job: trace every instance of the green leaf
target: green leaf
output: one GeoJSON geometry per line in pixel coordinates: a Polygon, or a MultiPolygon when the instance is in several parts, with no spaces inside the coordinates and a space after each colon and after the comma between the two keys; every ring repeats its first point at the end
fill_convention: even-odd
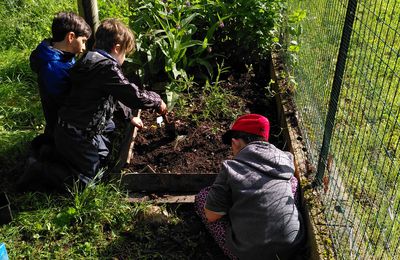
{"type": "Polygon", "coordinates": [[[176,103],[179,98],[179,93],[167,89],[166,92],[167,101],[167,105],[170,111],[171,110],[172,110],[176,103]]]}
{"type": "Polygon", "coordinates": [[[181,21],[181,25],[182,27],[186,27],[195,17],[199,15],[198,13],[194,13],[192,14],[188,17],[184,19],[181,21]]]}

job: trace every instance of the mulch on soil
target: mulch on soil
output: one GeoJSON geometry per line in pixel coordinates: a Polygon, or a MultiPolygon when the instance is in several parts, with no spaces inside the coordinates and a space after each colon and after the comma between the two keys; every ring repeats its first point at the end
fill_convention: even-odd
{"type": "MultiPolygon", "coordinates": [[[[134,151],[133,157],[130,164],[126,167],[125,171],[129,172],[148,173],[196,173],[200,174],[205,173],[218,173],[222,161],[231,157],[230,147],[222,143],[221,137],[224,132],[229,129],[232,122],[225,119],[221,120],[194,123],[187,120],[169,115],[169,121],[175,123],[175,129],[172,129],[163,123],[161,126],[156,123],[157,114],[146,111],[142,111],[142,119],[146,128],[140,130],[135,140],[134,151]]],[[[284,150],[284,142],[280,134],[281,128],[277,121],[276,104],[274,98],[266,96],[264,87],[249,73],[244,73],[236,78],[231,75],[227,80],[222,83],[223,88],[228,90],[245,106],[240,108],[232,104],[231,109],[242,109],[238,114],[253,113],[258,113],[266,116],[270,119],[271,127],[270,142],[284,150]]]]}
{"type": "Polygon", "coordinates": [[[223,132],[224,128],[215,129],[210,124],[204,123],[197,126],[180,120],[175,121],[175,131],[169,131],[163,123],[161,127],[155,123],[157,115],[145,112],[142,119],[148,127],[140,131],[135,141],[134,152],[133,158],[128,168],[131,172],[149,172],[153,171],[157,173],[218,173],[220,162],[230,156],[230,147],[222,143],[220,136],[223,132]]]}

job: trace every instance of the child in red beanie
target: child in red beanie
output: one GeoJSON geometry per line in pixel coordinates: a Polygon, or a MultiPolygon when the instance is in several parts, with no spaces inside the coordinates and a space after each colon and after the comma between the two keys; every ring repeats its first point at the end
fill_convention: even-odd
{"type": "Polygon", "coordinates": [[[205,188],[196,196],[195,205],[197,212],[218,244],[231,259],[293,259],[304,240],[304,229],[302,219],[295,204],[292,182],[297,180],[294,177],[294,166],[292,154],[280,150],[268,142],[269,134],[269,122],[266,117],[256,114],[247,114],[238,118],[227,132],[222,136],[223,142],[230,145],[234,156],[233,160],[225,160],[222,164],[221,170],[212,186],[205,188]]]}

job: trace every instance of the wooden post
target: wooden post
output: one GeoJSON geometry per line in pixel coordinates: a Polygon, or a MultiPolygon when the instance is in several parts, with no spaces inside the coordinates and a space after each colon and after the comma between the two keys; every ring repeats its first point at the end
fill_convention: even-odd
{"type": "Polygon", "coordinates": [[[92,37],[88,40],[87,45],[87,50],[91,50],[93,46],[94,42],[94,35],[100,23],[99,21],[98,10],[97,0],[78,0],[78,5],[79,15],[82,16],[92,29],[92,37]]]}
{"type": "MultiPolygon", "coordinates": [[[[133,155],[133,151],[135,139],[137,135],[138,128],[137,127],[133,127],[133,133],[131,135],[131,140],[129,146],[128,152],[126,160],[126,163],[129,164],[131,160],[133,155]]],[[[138,117],[140,118],[141,113],[141,109],[138,109],[138,111],[136,117],[138,117]]]]}
{"type": "MultiPolygon", "coordinates": [[[[138,131],[137,127],[135,127],[130,123],[128,123],[128,125],[124,134],[124,137],[122,141],[120,146],[118,158],[116,164],[113,169],[112,172],[119,173],[126,164],[129,164],[132,157],[132,154],[134,146],[134,142],[138,131]]],[[[136,117],[140,117],[141,111],[141,109],[137,109],[136,117]]]]}

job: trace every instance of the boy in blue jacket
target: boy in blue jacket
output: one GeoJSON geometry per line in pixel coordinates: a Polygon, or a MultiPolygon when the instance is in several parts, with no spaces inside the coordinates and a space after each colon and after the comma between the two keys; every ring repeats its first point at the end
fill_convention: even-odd
{"type": "Polygon", "coordinates": [[[54,141],[54,129],[57,123],[58,111],[70,89],[69,70],[75,63],[75,55],[83,52],[86,48],[86,42],[91,35],[91,28],[83,18],[71,12],[61,12],[55,15],[52,24],[52,38],[43,40],[30,55],[30,64],[31,68],[38,76],[39,93],[46,123],[45,127],[44,134],[37,136],[32,142],[33,152],[37,152],[43,144],[52,144],[54,141]]]}

